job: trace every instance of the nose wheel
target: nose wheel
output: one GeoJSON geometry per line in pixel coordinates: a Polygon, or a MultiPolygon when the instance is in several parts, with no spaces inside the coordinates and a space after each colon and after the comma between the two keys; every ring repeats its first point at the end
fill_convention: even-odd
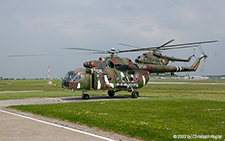
{"type": "Polygon", "coordinates": [[[89,95],[88,94],[84,94],[84,91],[82,91],[82,99],[86,99],[85,100],[89,99],[89,95]]]}
{"type": "Polygon", "coordinates": [[[86,99],[85,100],[89,99],[89,95],[87,94],[82,94],[82,99],[86,99]]]}
{"type": "Polygon", "coordinates": [[[131,97],[134,98],[138,98],[139,94],[139,92],[137,91],[132,91],[131,93],[131,97]]]}
{"type": "Polygon", "coordinates": [[[134,87],[129,87],[132,89],[127,92],[131,92],[131,97],[134,98],[138,98],[139,94],[140,93],[132,88],[134,87]]]}
{"type": "Polygon", "coordinates": [[[115,91],[113,90],[109,90],[108,93],[109,96],[112,97],[115,95],[115,91]]]}

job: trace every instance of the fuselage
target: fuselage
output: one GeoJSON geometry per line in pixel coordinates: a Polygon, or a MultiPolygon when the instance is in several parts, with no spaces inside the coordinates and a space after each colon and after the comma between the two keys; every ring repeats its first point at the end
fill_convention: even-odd
{"type": "Polygon", "coordinates": [[[170,72],[172,73],[177,72],[192,71],[196,71],[202,58],[206,58],[208,56],[200,56],[191,67],[174,66],[170,66],[159,64],[138,63],[136,64],[132,62],[129,58],[111,57],[100,57],[99,60],[91,61],[86,62],[83,64],[84,68],[72,70],[67,73],[65,77],[62,81],[62,87],[64,88],[76,90],[116,90],[114,91],[121,90],[127,90],[127,91],[139,88],[145,86],[148,81],[149,81],[150,73],[161,73],[170,72]]]}
{"type": "Polygon", "coordinates": [[[136,63],[148,64],[161,65],[168,65],[169,61],[173,61],[188,62],[190,61],[193,56],[194,58],[194,55],[193,55],[186,59],[182,59],[173,57],[165,56],[160,53],[154,52],[147,52],[149,53],[145,53],[137,57],[135,60],[136,63]]]}
{"type": "Polygon", "coordinates": [[[129,58],[111,57],[100,57],[99,60],[86,62],[82,65],[86,68],[72,70],[67,73],[65,77],[62,81],[62,87],[69,89],[80,90],[114,90],[128,90],[132,88],[135,89],[142,87],[148,82],[149,78],[149,72],[145,70],[141,69],[140,70],[138,65],[133,63],[129,58]]]}

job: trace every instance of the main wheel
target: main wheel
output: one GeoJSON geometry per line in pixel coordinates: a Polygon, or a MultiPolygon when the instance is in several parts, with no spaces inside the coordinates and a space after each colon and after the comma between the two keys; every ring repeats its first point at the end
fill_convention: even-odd
{"type": "Polygon", "coordinates": [[[139,94],[139,92],[137,91],[133,91],[131,94],[132,98],[138,98],[139,94]]]}
{"type": "Polygon", "coordinates": [[[115,91],[113,90],[109,90],[108,93],[109,96],[112,97],[115,95],[115,91]]]}
{"type": "Polygon", "coordinates": [[[87,99],[85,100],[89,99],[89,95],[87,94],[83,94],[82,97],[82,99],[87,99]]]}

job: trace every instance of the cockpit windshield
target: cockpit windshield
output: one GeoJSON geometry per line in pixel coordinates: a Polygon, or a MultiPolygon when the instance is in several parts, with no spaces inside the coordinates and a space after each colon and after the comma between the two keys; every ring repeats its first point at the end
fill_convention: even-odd
{"type": "Polygon", "coordinates": [[[145,60],[145,57],[141,56],[138,56],[137,59],[140,60],[145,60]]]}
{"type": "Polygon", "coordinates": [[[144,57],[140,57],[140,60],[145,60],[145,58],[144,57]]]}
{"type": "Polygon", "coordinates": [[[75,73],[72,78],[71,81],[74,82],[77,80],[78,74],[75,73]]]}
{"type": "Polygon", "coordinates": [[[69,80],[73,82],[77,81],[78,78],[78,82],[82,77],[83,76],[73,72],[68,72],[65,77],[66,80],[69,80]]]}
{"type": "Polygon", "coordinates": [[[73,72],[68,72],[65,77],[65,79],[70,80],[74,74],[73,72]]]}

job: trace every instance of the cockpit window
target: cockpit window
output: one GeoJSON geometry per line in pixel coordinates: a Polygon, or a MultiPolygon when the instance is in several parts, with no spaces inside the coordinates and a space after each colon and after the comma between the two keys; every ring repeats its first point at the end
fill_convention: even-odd
{"type": "Polygon", "coordinates": [[[80,75],[79,76],[78,82],[82,77],[82,74],[80,75]]]}
{"type": "Polygon", "coordinates": [[[71,72],[67,73],[67,75],[65,77],[65,79],[70,80],[74,74],[73,72],[71,72]]]}
{"type": "Polygon", "coordinates": [[[112,61],[108,61],[108,63],[109,67],[114,68],[114,63],[112,61]]]}
{"type": "Polygon", "coordinates": [[[138,56],[137,59],[141,61],[144,61],[145,59],[146,58],[142,56],[138,56]]]}
{"type": "Polygon", "coordinates": [[[72,78],[71,81],[74,82],[77,80],[78,76],[79,75],[75,73],[72,78]]]}
{"type": "Polygon", "coordinates": [[[144,57],[140,57],[140,60],[145,60],[145,58],[144,57]]]}
{"type": "Polygon", "coordinates": [[[80,80],[82,78],[82,74],[78,74],[73,72],[68,72],[65,77],[66,80],[70,80],[71,82],[75,82],[80,80]]]}

